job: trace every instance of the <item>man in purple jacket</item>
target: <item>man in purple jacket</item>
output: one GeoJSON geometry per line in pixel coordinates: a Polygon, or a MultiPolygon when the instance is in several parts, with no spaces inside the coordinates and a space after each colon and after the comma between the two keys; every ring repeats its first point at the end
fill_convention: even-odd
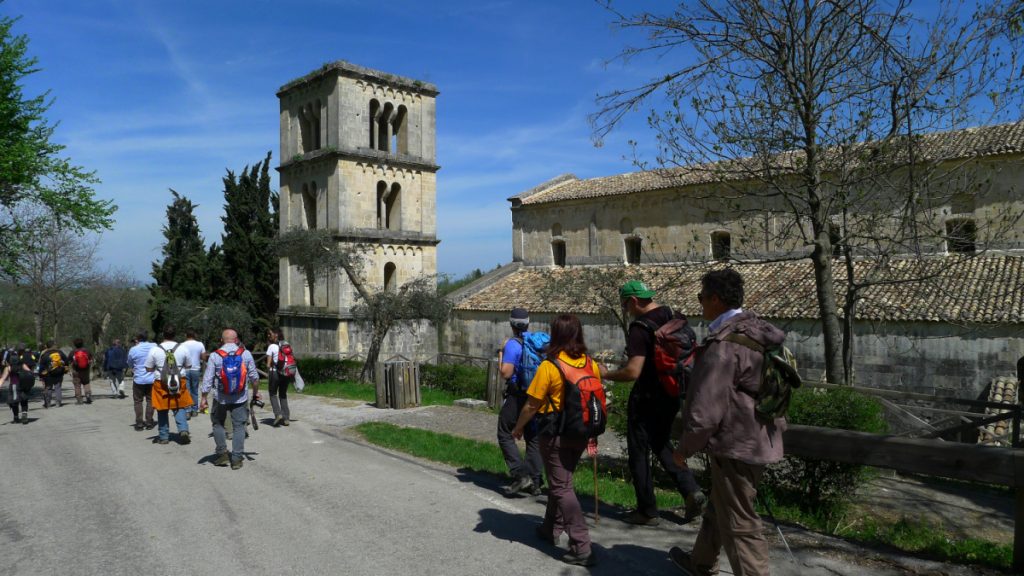
{"type": "Polygon", "coordinates": [[[765,466],[783,458],[782,434],[786,426],[784,417],[766,423],[755,416],[754,399],[760,385],[763,355],[748,347],[725,339],[731,334],[742,334],[768,348],[783,343],[785,333],[751,313],[743,311],[743,277],[731,268],[709,272],[702,277],[698,296],[705,320],[710,321],[707,337],[698,350],[684,415],[684,432],[674,455],[676,462],[683,467],[687,458],[703,450],[709,454],[711,477],[711,495],[694,548],[689,554],[674,546],[669,552],[670,558],[686,575],[699,576],[718,574],[719,554],[723,547],[736,576],[769,575],[767,543],[763,535],[760,516],[755,511],[756,490],[765,466]]]}

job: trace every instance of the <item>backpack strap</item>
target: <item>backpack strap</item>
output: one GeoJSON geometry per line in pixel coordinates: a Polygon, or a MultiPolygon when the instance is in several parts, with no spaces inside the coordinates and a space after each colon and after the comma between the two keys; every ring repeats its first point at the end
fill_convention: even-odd
{"type": "Polygon", "coordinates": [[[762,345],[745,334],[737,332],[732,332],[720,339],[723,341],[735,343],[750,349],[762,354],[766,353],[766,348],[762,345]]]}

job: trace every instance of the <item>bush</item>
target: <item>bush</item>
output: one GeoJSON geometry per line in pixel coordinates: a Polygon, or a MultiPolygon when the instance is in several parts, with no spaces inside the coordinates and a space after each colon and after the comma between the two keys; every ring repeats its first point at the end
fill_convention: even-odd
{"type": "Polygon", "coordinates": [[[307,357],[297,360],[300,372],[304,381],[309,384],[314,384],[337,380],[338,381],[358,381],[363,363],[355,360],[342,360],[331,358],[307,357]]]}
{"type": "MultiPolygon", "coordinates": [[[[783,461],[768,468],[765,473],[765,484],[773,498],[791,502],[803,510],[828,516],[842,509],[867,477],[863,466],[786,456],[783,461]]],[[[789,423],[872,433],[883,433],[887,431],[882,405],[875,399],[848,389],[821,389],[801,388],[794,393],[788,416],[789,423]]]]}
{"type": "Polygon", "coordinates": [[[487,396],[487,369],[464,365],[444,364],[436,365],[422,364],[420,368],[421,380],[421,386],[449,392],[459,397],[486,400],[487,396]]]}

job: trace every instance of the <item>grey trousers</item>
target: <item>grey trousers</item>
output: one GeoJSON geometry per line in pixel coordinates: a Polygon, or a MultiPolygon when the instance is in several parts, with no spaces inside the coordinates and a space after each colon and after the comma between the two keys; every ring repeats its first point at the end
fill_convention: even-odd
{"type": "Polygon", "coordinates": [[[521,456],[516,440],[512,437],[511,433],[526,402],[526,395],[509,394],[505,396],[499,413],[497,429],[497,440],[510,473],[514,477],[528,476],[538,488],[543,485],[542,478],[543,463],[540,451],[536,420],[530,422],[524,430],[524,439],[526,447],[525,457],[521,456]]]}
{"type": "Polygon", "coordinates": [[[233,426],[231,460],[241,460],[243,456],[245,437],[245,427],[248,416],[248,406],[246,402],[234,404],[217,404],[212,413],[213,425],[213,433],[217,454],[227,452],[226,432],[224,425],[229,416],[233,426]]]}

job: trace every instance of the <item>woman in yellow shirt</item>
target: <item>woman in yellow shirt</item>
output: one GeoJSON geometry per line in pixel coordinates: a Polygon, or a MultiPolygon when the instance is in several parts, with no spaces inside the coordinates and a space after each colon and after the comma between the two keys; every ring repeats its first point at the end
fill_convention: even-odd
{"type": "Polygon", "coordinates": [[[517,439],[522,437],[524,429],[535,414],[539,414],[539,446],[549,484],[549,492],[544,521],[535,529],[542,539],[554,544],[563,531],[569,536],[569,551],[561,559],[570,565],[593,566],[595,561],[588,530],[581,506],[573,488],[573,473],[587,444],[587,439],[558,435],[557,422],[563,406],[564,382],[560,370],[552,359],[556,359],[572,367],[584,369],[589,368],[595,377],[600,377],[598,365],[588,356],[580,320],[574,315],[563,314],[557,317],[551,324],[551,340],[547,350],[548,358],[541,363],[527,391],[527,403],[523,408],[512,434],[517,439]]]}

